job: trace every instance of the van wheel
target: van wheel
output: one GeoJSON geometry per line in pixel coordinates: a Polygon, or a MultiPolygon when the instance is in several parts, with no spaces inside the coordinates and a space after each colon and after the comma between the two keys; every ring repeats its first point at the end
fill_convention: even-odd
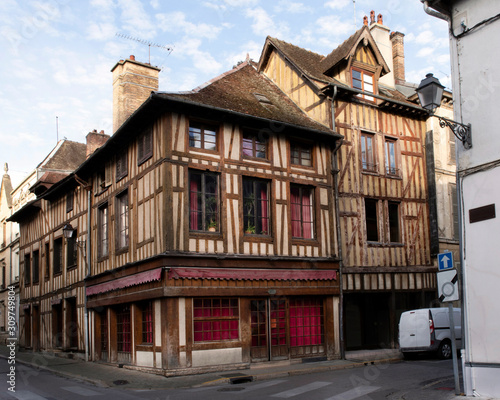
{"type": "Polygon", "coordinates": [[[438,358],[443,359],[447,359],[451,358],[452,354],[452,349],[451,342],[447,340],[443,340],[439,346],[437,353],[438,358]]]}

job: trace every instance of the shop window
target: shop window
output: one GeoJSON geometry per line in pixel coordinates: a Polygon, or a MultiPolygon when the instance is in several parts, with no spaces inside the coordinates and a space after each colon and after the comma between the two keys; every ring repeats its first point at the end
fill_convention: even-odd
{"type": "Polygon", "coordinates": [[[190,205],[189,204],[190,213],[190,230],[194,231],[215,232],[219,232],[219,180],[218,174],[208,172],[196,171],[189,171],[190,205]]]}
{"type": "Polygon", "coordinates": [[[131,353],[131,326],[130,307],[127,305],[120,307],[117,311],[116,315],[117,327],[117,351],[120,353],[131,353]]]}
{"type": "Polygon", "coordinates": [[[142,305],[141,309],[142,319],[142,343],[152,345],[153,343],[153,305],[150,300],[142,305]]]}
{"type": "Polygon", "coordinates": [[[293,347],[301,346],[320,345],[324,344],[324,325],[323,302],[321,298],[302,298],[291,298],[289,303],[290,321],[290,345],[293,347]]]}
{"type": "Polygon", "coordinates": [[[239,318],[238,299],[230,298],[215,298],[211,299],[193,299],[193,306],[194,334],[194,342],[208,342],[228,340],[235,340],[239,338],[239,318]]]}
{"type": "Polygon", "coordinates": [[[251,178],[243,177],[243,212],[244,230],[245,234],[254,234],[269,235],[270,231],[269,210],[269,183],[265,181],[251,178]]]}
{"type": "Polygon", "coordinates": [[[292,142],[290,145],[291,157],[291,164],[309,167],[313,166],[312,165],[312,146],[301,143],[301,144],[292,142]]]}
{"type": "Polygon", "coordinates": [[[297,238],[311,239],[314,238],[313,204],[313,188],[307,186],[297,185],[290,185],[291,199],[291,211],[292,233],[292,237],[297,238]]]}
{"type": "Polygon", "coordinates": [[[193,122],[191,122],[189,128],[189,147],[207,150],[216,151],[217,149],[217,132],[218,128],[216,126],[193,122]]]}

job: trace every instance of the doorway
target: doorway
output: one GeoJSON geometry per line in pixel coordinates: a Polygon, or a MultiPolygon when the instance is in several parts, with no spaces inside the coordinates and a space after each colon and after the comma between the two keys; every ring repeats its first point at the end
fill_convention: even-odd
{"type": "Polygon", "coordinates": [[[320,297],[291,297],[292,298],[269,299],[254,299],[250,301],[251,311],[251,346],[250,353],[252,362],[284,360],[295,358],[323,356],[326,352],[324,329],[324,310],[323,305],[324,299],[320,297]]]}

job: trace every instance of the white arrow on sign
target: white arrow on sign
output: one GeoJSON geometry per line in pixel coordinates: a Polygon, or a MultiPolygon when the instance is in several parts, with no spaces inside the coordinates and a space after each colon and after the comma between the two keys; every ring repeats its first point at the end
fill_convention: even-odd
{"type": "Polygon", "coordinates": [[[445,255],[441,258],[443,264],[444,264],[445,268],[444,266],[445,269],[451,268],[451,266],[448,266],[449,261],[451,261],[450,258],[445,255]]]}

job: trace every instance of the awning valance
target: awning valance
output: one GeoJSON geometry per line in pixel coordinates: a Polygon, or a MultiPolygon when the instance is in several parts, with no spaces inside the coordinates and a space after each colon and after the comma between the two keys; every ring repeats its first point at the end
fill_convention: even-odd
{"type": "Polygon", "coordinates": [[[171,268],[168,273],[169,279],[208,279],[231,280],[292,280],[296,281],[305,280],[309,281],[316,280],[337,280],[337,270],[274,270],[252,269],[221,269],[199,268],[171,268]]]}
{"type": "Polygon", "coordinates": [[[154,281],[157,281],[161,279],[161,274],[162,268],[155,269],[125,277],[116,279],[111,281],[87,287],[86,292],[87,296],[95,295],[97,294],[132,286],[154,281]]]}

